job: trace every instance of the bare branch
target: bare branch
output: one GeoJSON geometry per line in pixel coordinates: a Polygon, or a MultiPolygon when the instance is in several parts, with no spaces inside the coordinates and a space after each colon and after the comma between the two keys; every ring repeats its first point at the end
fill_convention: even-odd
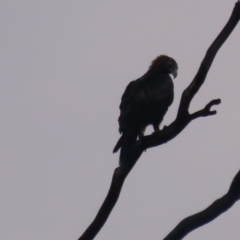
{"type": "Polygon", "coordinates": [[[218,51],[229,36],[237,24],[240,18],[240,2],[238,1],[235,5],[231,17],[221,32],[209,48],[204,58],[196,75],[190,85],[183,92],[177,116],[174,122],[173,122],[167,127],[160,131],[144,137],[141,141],[138,141],[128,161],[124,161],[124,164],[115,169],[111,185],[108,193],[95,219],[79,239],[80,240],[92,240],[104,225],[117,201],[123,184],[125,179],[145,149],[157,146],[166,143],[176,137],[192,120],[202,116],[208,116],[216,114],[216,112],[209,109],[213,106],[220,103],[220,100],[213,100],[203,109],[191,115],[189,113],[189,108],[191,101],[204,82],[213,61],[218,51]]]}
{"type": "Polygon", "coordinates": [[[211,107],[215,105],[217,105],[221,103],[221,100],[220,99],[216,99],[211,101],[205,106],[205,108],[194,113],[190,115],[192,120],[200,117],[204,117],[214,115],[216,115],[217,111],[216,110],[212,111],[211,112],[211,107]]]}
{"type": "Polygon", "coordinates": [[[240,198],[240,171],[239,171],[234,178],[227,194],[225,195],[221,198],[217,200],[204,210],[198,213],[188,217],[181,221],[164,239],[165,240],[178,240],[182,239],[189,233],[197,228],[198,228],[208,223],[213,220],[233,206],[235,202],[239,200],[240,198]]]}

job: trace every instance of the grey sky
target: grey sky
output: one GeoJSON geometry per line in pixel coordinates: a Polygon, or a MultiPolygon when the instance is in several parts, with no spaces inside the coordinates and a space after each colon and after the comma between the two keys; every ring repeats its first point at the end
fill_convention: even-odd
{"type": "MultiPolygon", "coordinates": [[[[128,82],[141,76],[147,69],[151,60],[160,54],[166,54],[176,59],[179,66],[179,74],[175,82],[175,99],[163,123],[168,124],[174,119],[182,92],[192,79],[207,49],[227,21],[234,6],[234,1],[225,0],[195,1],[188,0],[176,1],[151,1],[143,0],[113,1],[107,0],[97,1],[81,0],[65,1],[1,0],[0,7],[1,51],[0,92],[0,147],[0,239],[9,240],[15,239],[24,240],[57,240],[77,239],[93,219],[107,193],[113,172],[118,163],[118,154],[112,155],[112,149],[119,137],[117,121],[119,110],[120,97],[128,82]]],[[[174,140],[163,146],[149,150],[144,154],[126,180],[119,200],[108,221],[96,239],[102,240],[135,239],[162,239],[182,218],[201,210],[226,192],[233,177],[239,169],[240,116],[239,111],[240,71],[240,26],[238,25],[217,56],[205,83],[195,98],[191,107],[192,111],[201,109],[209,100],[220,97],[223,103],[215,108],[219,111],[216,116],[195,120],[174,140]]],[[[239,239],[240,205],[236,204],[232,209],[213,222],[195,231],[184,239],[216,239],[220,240],[239,239]]]]}

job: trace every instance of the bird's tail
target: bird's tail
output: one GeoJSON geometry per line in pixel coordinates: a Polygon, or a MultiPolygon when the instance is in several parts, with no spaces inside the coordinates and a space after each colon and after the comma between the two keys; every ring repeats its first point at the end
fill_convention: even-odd
{"type": "Polygon", "coordinates": [[[119,152],[117,151],[121,148],[123,140],[123,136],[122,134],[118,141],[113,150],[113,153],[119,152]]]}
{"type": "Polygon", "coordinates": [[[136,132],[126,132],[128,131],[124,132],[123,131],[122,135],[119,139],[113,150],[113,153],[117,152],[121,147],[120,153],[120,156],[119,161],[120,165],[126,160],[131,153],[135,145],[137,139],[138,133],[136,132]]]}

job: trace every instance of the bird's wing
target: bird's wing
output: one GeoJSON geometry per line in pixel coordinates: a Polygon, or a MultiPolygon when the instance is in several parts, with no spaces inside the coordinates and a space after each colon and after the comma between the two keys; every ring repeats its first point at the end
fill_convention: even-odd
{"type": "Polygon", "coordinates": [[[127,86],[122,96],[120,105],[119,107],[121,111],[128,107],[128,106],[132,99],[134,95],[137,83],[137,80],[133,81],[131,81],[127,86]]]}
{"type": "Polygon", "coordinates": [[[131,81],[127,86],[122,96],[120,106],[119,105],[120,111],[120,115],[118,119],[119,123],[119,132],[121,133],[126,126],[127,128],[128,122],[128,117],[131,112],[132,107],[134,103],[134,97],[137,90],[138,82],[138,80],[133,80],[135,81],[131,81]]]}
{"type": "Polygon", "coordinates": [[[121,99],[121,103],[119,107],[121,111],[127,108],[133,103],[135,95],[143,86],[144,82],[148,79],[148,74],[146,73],[141,77],[137,79],[130,82],[127,86],[123,94],[121,99]]]}

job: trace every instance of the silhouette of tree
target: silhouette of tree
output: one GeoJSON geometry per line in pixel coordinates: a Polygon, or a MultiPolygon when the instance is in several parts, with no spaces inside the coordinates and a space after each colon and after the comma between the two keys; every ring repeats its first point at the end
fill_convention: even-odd
{"type": "MultiPolygon", "coordinates": [[[[131,170],[144,151],[149,148],[158,146],[162,144],[166,143],[176,137],[191,121],[201,117],[205,117],[215,115],[217,111],[212,111],[211,107],[220,103],[221,99],[215,99],[211,101],[202,109],[191,114],[189,112],[189,107],[193,98],[204,82],[208,72],[218,51],[234,29],[240,18],[240,0],[238,0],[227,23],[220,33],[208,49],[197,73],[190,85],[183,91],[176,119],[171,124],[160,131],[144,137],[144,138],[137,142],[132,153],[124,163],[124,164],[115,169],[109,191],[98,213],[93,221],[79,239],[80,240],[90,240],[94,238],[103,226],[107,220],[119,197],[124,181],[131,170]]],[[[240,197],[240,170],[235,177],[226,195],[216,201],[204,210],[181,221],[163,240],[178,240],[184,238],[188,233],[201,226],[211,221],[230,208],[240,197]]]]}

